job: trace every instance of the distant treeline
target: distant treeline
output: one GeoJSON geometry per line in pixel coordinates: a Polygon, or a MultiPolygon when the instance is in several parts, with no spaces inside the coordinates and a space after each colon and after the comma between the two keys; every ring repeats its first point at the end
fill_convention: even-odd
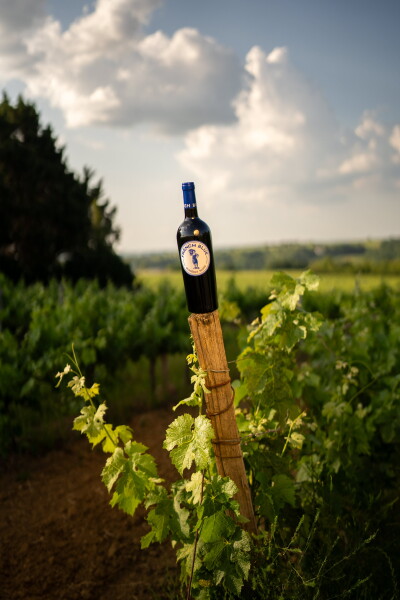
{"type": "MultiPolygon", "coordinates": [[[[215,258],[217,268],[225,270],[267,270],[302,269],[309,268],[316,272],[320,272],[385,273],[400,274],[400,238],[379,241],[349,242],[325,244],[306,243],[288,243],[247,248],[216,249],[215,258]]],[[[125,256],[125,259],[134,270],[143,269],[153,269],[176,270],[180,268],[177,253],[151,253],[125,256]]]]}

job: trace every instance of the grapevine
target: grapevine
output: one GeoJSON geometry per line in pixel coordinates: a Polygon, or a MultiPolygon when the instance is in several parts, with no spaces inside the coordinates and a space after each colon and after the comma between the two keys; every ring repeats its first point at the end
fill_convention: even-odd
{"type": "MultiPolygon", "coordinates": [[[[133,440],[133,431],[127,426],[115,427],[105,421],[107,407],[105,402],[94,404],[101,391],[98,384],[87,387],[74,350],[66,367],[56,375],[59,385],[65,376],[70,377],[68,386],[76,397],[82,398],[85,403],[79,416],[75,418],[73,428],[86,435],[93,447],[101,443],[104,452],[110,454],[102,472],[102,481],[112,495],[110,503],[132,516],[140,504],[147,510],[146,519],[151,529],[141,540],[142,549],[147,548],[152,543],[170,540],[176,550],[177,561],[181,564],[182,583],[186,588],[186,598],[212,598],[213,589],[218,586],[233,596],[238,597],[249,575],[253,548],[251,537],[242,527],[245,520],[240,514],[238,502],[234,499],[237,489],[233,481],[217,473],[212,444],[214,433],[210,420],[202,413],[207,374],[199,365],[194,346],[186,360],[192,372],[193,393],[174,407],[187,406],[196,407],[199,414],[195,417],[188,413],[178,416],[168,427],[163,447],[170,453],[170,458],[182,478],[174,483],[170,490],[158,475],[154,458],[149,454],[147,447],[133,440]]],[[[274,363],[282,360],[278,353],[288,353],[297,340],[307,336],[307,328],[317,327],[317,322],[308,315],[296,314],[296,318],[288,319],[288,314],[295,311],[300,297],[305,290],[316,285],[315,279],[307,273],[297,285],[291,278],[285,279],[280,295],[272,294],[273,304],[267,305],[260,322],[255,323],[248,337],[249,346],[239,358],[242,381],[235,386],[238,400],[255,396],[257,404],[255,412],[239,411],[238,415],[251,473],[252,459],[259,447],[263,453],[262,441],[258,436],[274,438],[277,432],[283,441],[282,456],[289,445],[300,448],[303,436],[295,431],[301,426],[303,414],[284,414],[261,400],[259,390],[250,389],[248,373],[260,362],[260,354],[264,365],[261,381],[265,380],[264,373],[280,376],[274,363]],[[275,331],[278,348],[270,366],[271,358],[265,350],[265,338],[275,331]],[[285,428],[289,433],[283,438],[285,428]],[[272,422],[273,428],[265,427],[272,422]],[[284,334],[285,342],[280,341],[284,334]]],[[[281,472],[268,481],[278,502],[294,502],[293,480],[281,472]]],[[[263,488],[262,492],[270,498],[270,491],[263,488]]],[[[258,516],[264,521],[262,506],[258,516]]],[[[258,374],[253,381],[260,381],[258,374]]]]}
{"type": "MultiPolygon", "coordinates": [[[[365,588],[365,597],[380,597],[369,570],[363,570],[363,556],[380,556],[389,573],[394,592],[397,588],[393,556],[374,546],[380,538],[374,523],[384,522],[395,503],[396,458],[399,420],[398,325],[383,318],[368,295],[357,299],[357,306],[341,304],[342,315],[336,322],[325,319],[314,308],[327,309],[314,294],[319,280],[309,272],[296,279],[280,273],[272,279],[273,291],[259,318],[241,332],[242,347],[236,362],[239,378],[233,384],[237,423],[257,519],[258,537],[247,534],[235,497],[235,483],[217,474],[212,442],[214,431],[203,409],[207,373],[199,367],[195,351],[188,357],[193,392],[173,408],[191,407],[191,412],[181,414],[167,428],[164,446],[181,477],[169,486],[159,476],[155,462],[145,446],[135,441],[132,429],[106,423],[107,403],[101,402],[99,385],[87,386],[74,352],[65,370],[57,375],[59,382],[65,377],[73,394],[85,403],[73,426],[108,455],[101,477],[111,495],[111,504],[132,515],[140,504],[145,507],[149,531],[142,537],[141,546],[170,540],[181,568],[182,597],[216,600],[235,597],[313,599],[335,593],[337,597],[350,597],[365,588]],[[371,336],[377,335],[387,352],[375,352],[371,336]],[[374,497],[374,476],[384,483],[374,497]],[[387,463],[372,460],[378,454],[387,456],[387,463]],[[355,515],[361,528],[354,534],[355,515]]],[[[393,297],[383,290],[379,301],[396,315],[393,297]]]]}
{"type": "Polygon", "coordinates": [[[233,498],[237,490],[232,480],[217,475],[211,441],[215,436],[209,419],[201,413],[203,394],[207,392],[205,385],[205,374],[196,364],[196,354],[189,355],[188,360],[193,372],[192,381],[194,388],[192,395],[181,403],[198,407],[199,414],[195,417],[188,413],[178,416],[167,429],[163,447],[169,451],[171,460],[182,478],[174,483],[169,491],[164,481],[158,476],[156,464],[147,447],[133,439],[133,430],[127,426],[114,426],[105,420],[107,406],[105,402],[95,403],[100,393],[99,385],[95,383],[89,388],[86,383],[73,350],[68,363],[62,372],[56,374],[59,386],[64,377],[70,378],[67,385],[75,396],[82,398],[85,403],[79,416],[74,419],[73,428],[85,435],[93,447],[100,443],[104,452],[110,455],[107,459],[101,475],[103,482],[112,496],[110,503],[132,516],[140,504],[147,510],[146,519],[151,530],[141,538],[141,547],[145,550],[152,542],[162,542],[169,539],[176,550],[177,561],[181,564],[182,583],[186,586],[186,598],[209,598],[212,587],[217,585],[238,596],[249,573],[251,544],[249,534],[242,529],[238,502],[233,498]]]}

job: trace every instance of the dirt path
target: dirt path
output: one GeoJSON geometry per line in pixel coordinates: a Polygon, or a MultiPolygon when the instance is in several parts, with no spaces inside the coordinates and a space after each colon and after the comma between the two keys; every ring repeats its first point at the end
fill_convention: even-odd
{"type": "MultiPolygon", "coordinates": [[[[144,551],[140,550],[140,537],[148,531],[141,511],[132,518],[109,506],[109,494],[99,478],[106,458],[102,451],[92,450],[86,439],[77,434],[71,443],[42,457],[10,460],[0,474],[0,600],[150,600],[155,593],[157,599],[172,598],[166,591],[166,581],[176,581],[178,577],[174,555],[169,545],[155,545],[144,551]]],[[[166,428],[174,417],[169,409],[162,409],[136,416],[132,423],[135,439],[147,445],[156,458],[160,474],[165,479],[175,478],[174,470],[165,451],[161,448],[166,428]]]]}

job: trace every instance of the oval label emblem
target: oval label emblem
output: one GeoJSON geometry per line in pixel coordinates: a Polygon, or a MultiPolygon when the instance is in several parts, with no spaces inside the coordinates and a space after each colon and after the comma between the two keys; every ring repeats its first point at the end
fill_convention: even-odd
{"type": "Polygon", "coordinates": [[[210,253],[207,246],[203,243],[199,241],[194,240],[185,243],[181,248],[180,255],[183,268],[188,275],[197,276],[204,274],[207,270],[210,264],[210,253]]]}

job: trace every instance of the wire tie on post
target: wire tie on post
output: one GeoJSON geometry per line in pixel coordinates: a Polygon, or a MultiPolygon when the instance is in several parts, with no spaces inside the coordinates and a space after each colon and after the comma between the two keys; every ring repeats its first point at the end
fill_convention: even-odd
{"type": "Polygon", "coordinates": [[[206,413],[209,418],[218,416],[226,412],[232,407],[234,400],[234,391],[232,387],[232,394],[231,399],[227,405],[222,409],[218,411],[213,411],[206,409],[206,413]]]}
{"type": "MultiPolygon", "coordinates": [[[[235,393],[233,388],[231,385],[232,394],[231,399],[227,405],[222,409],[218,411],[213,411],[206,409],[206,413],[208,417],[214,417],[222,414],[229,410],[232,406],[234,401],[234,397],[235,393]]],[[[231,379],[229,377],[229,380],[223,381],[223,382],[211,385],[208,385],[208,389],[214,389],[228,384],[231,383],[231,379]]]]}
{"type": "MultiPolygon", "coordinates": [[[[234,438],[236,439],[218,439],[220,440],[213,439],[212,442],[215,445],[240,445],[242,439],[238,438],[234,438]]],[[[223,459],[242,458],[242,453],[234,455],[226,456],[224,456],[216,452],[216,448],[214,446],[214,453],[216,457],[223,459]]]]}
{"type": "Polygon", "coordinates": [[[233,438],[231,439],[213,439],[212,442],[213,444],[232,445],[237,445],[241,443],[241,439],[239,438],[233,438]]]}
{"type": "MultiPolygon", "coordinates": [[[[227,405],[221,410],[217,411],[211,411],[207,409],[206,413],[208,417],[213,417],[218,416],[229,410],[232,406],[234,401],[235,391],[231,385],[232,394],[231,399],[227,405]]],[[[212,442],[214,445],[240,445],[242,439],[238,438],[233,439],[213,439],[212,442]]],[[[229,377],[228,379],[219,383],[212,384],[206,386],[210,390],[225,386],[231,383],[231,378],[229,377]]],[[[216,457],[223,459],[242,458],[242,453],[234,455],[228,456],[223,456],[216,452],[216,448],[214,446],[214,453],[216,457]]],[[[223,369],[219,370],[215,369],[209,369],[210,372],[219,373],[229,372],[229,369],[223,369]]]]}
{"type": "Polygon", "coordinates": [[[220,387],[221,387],[230,383],[231,383],[231,379],[230,378],[222,382],[209,385],[207,385],[207,389],[214,389],[220,387]]]}

